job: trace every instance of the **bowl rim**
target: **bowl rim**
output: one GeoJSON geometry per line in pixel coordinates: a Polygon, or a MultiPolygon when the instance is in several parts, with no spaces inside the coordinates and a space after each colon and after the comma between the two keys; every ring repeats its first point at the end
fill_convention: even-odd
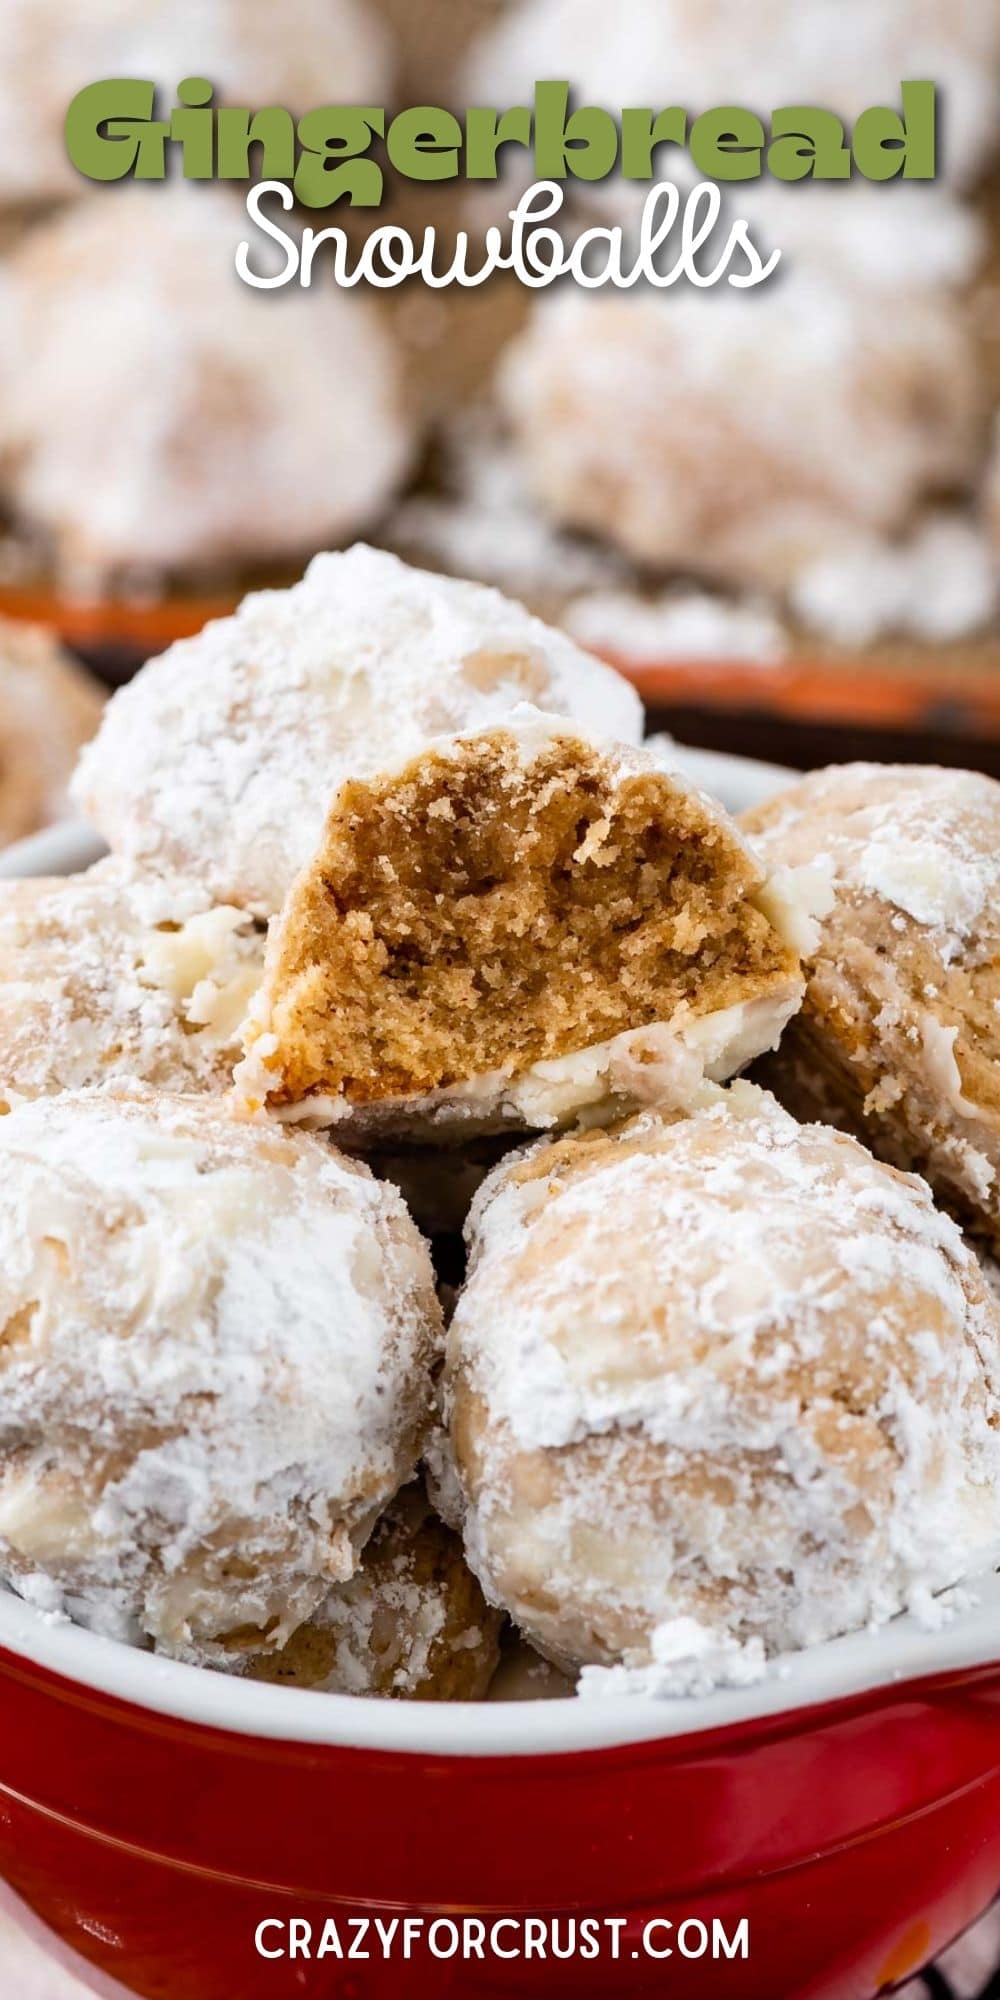
{"type": "Polygon", "coordinates": [[[1000,1663],[1000,1573],[991,1571],[962,1583],[958,1607],[942,1609],[940,1626],[907,1611],[883,1627],[842,1636],[769,1661],[761,1678],[749,1686],[717,1688],[706,1695],[670,1697],[626,1693],[598,1697],[427,1704],[309,1691],[254,1682],[141,1651],[39,1610],[0,1587],[0,1653],[133,1708],[198,1727],[257,1740],[376,1752],[472,1758],[554,1755],[666,1742],[772,1719],[849,1699],[1000,1663]]]}
{"type": "MultiPolygon", "coordinates": [[[[763,1676],[747,1687],[720,1687],[702,1696],[607,1695],[594,1699],[538,1699],[439,1704],[408,1703],[271,1686],[158,1657],[55,1618],[0,1586],[0,1652],[99,1694],[165,1718],[249,1738],[376,1752],[465,1757],[533,1756],[592,1751],[675,1739],[757,1722],[915,1681],[1000,1663],[1000,1574],[993,1570],[961,1587],[976,1600],[943,1616],[938,1627],[908,1611],[877,1630],[850,1634],[770,1661],[763,1676]]],[[[726,753],[703,753],[678,746],[680,767],[736,812],[772,794],[798,773],[726,753]]],[[[88,867],[106,850],[88,827],[66,821],[0,853],[0,877],[70,874],[88,867]]]]}

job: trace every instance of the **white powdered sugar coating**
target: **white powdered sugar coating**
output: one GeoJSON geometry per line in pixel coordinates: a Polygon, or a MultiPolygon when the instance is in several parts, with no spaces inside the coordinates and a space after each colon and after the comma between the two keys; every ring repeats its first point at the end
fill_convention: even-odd
{"type": "Polygon", "coordinates": [[[404,555],[432,561],[454,575],[472,577],[516,595],[547,600],[556,586],[559,594],[619,582],[625,565],[614,552],[593,542],[558,531],[531,499],[516,452],[499,430],[495,409],[485,406],[450,417],[439,442],[444,464],[441,491],[414,493],[395,509],[385,531],[388,541],[404,555]]]}
{"type": "Polygon", "coordinates": [[[945,965],[952,961],[985,924],[993,923],[1000,908],[1000,784],[983,774],[940,767],[854,763],[814,773],[777,800],[754,841],[773,864],[785,859],[798,867],[823,863],[836,889],[860,891],[878,897],[935,935],[945,965]]]}
{"type": "MultiPolygon", "coordinates": [[[[271,1110],[281,1123],[319,1131],[332,1128],[341,1141],[364,1149],[396,1137],[454,1146],[478,1137],[605,1126],[644,1106],[688,1110],[707,1100],[712,1089],[778,1046],[783,1031],[801,1003],[802,980],[792,976],[773,993],[692,1017],[679,1010],[676,1018],[629,1031],[562,1057],[538,1061],[519,1072],[497,1069],[419,1097],[390,1099],[354,1110],[344,1096],[317,1095],[271,1110]]],[[[273,1087],[280,1045],[265,1027],[235,1071],[236,1091],[254,1113],[273,1087]]]]}
{"type": "Polygon", "coordinates": [[[1000,552],[981,525],[958,514],[931,513],[902,544],[871,537],[814,559],[796,578],[790,597],[797,618],[840,644],[864,646],[888,635],[907,635],[931,644],[953,643],[991,624],[1000,603],[1000,552]]]}
{"type": "Polygon", "coordinates": [[[679,1617],[659,1624],[650,1636],[648,1661],[632,1665],[625,1663],[609,1667],[583,1666],[576,1691],[584,1700],[624,1694],[665,1698],[705,1696],[718,1688],[748,1686],[760,1681],[766,1673],[766,1655],[758,1637],[743,1644],[728,1634],[714,1631],[690,1617],[679,1617]]]}
{"type": "Polygon", "coordinates": [[[775,1087],[837,1122],[846,1117],[868,1132],[879,1155],[923,1172],[941,1196],[1000,1247],[1000,1100],[996,1084],[1000,1028],[997,965],[1000,942],[1000,784],[980,773],[925,767],[856,764],[814,772],[747,817],[755,843],[771,866],[819,866],[827,870],[835,895],[807,965],[808,987],[802,1015],[793,1025],[775,1087]]]}
{"type": "Polygon", "coordinates": [[[30,834],[65,811],[66,790],[79,750],[98,726],[103,705],[103,691],[46,631],[0,618],[0,846],[30,834]]]}
{"type": "Polygon", "coordinates": [[[563,1664],[648,1665],[656,1628],[689,1617],[715,1635],[782,1651],[893,1616],[919,1587],[934,1592],[993,1559],[1000,1542],[1000,1316],[958,1228],[935,1209],[925,1184],[877,1163],[853,1140],[822,1126],[800,1126],[763,1092],[739,1083],[683,1120],[643,1114],[601,1138],[541,1145],[501,1165],[479,1190],[469,1223],[470,1271],[450,1328],[445,1396],[470,1562],[491,1601],[504,1603],[533,1642],[563,1664]]]}
{"type": "MultiPolygon", "coordinates": [[[[367,1583],[363,1565],[354,1580],[331,1593],[315,1615],[314,1624],[335,1642],[335,1657],[326,1677],[312,1684],[317,1690],[364,1696],[377,1691],[373,1688],[374,1643],[380,1623],[391,1621],[406,1638],[388,1692],[397,1697],[412,1698],[429,1675],[434,1648],[441,1642],[447,1623],[447,1608],[443,1596],[411,1578],[404,1556],[399,1559],[398,1573],[373,1587],[367,1583]]],[[[479,1635],[473,1630],[468,1643],[475,1643],[479,1635]]],[[[465,1635],[459,1634],[456,1642],[461,1645],[465,1635]]]]}
{"type": "Polygon", "coordinates": [[[53,1601],[98,1629],[198,1660],[227,1659],[223,1640],[243,1631],[276,1648],[321,1603],[332,1582],[349,1578],[377,1514],[414,1469],[428,1412],[439,1321],[429,1257],[397,1194],[313,1139],[231,1121],[210,1099],[69,1095],[21,1106],[0,1123],[0,1573],[17,1589],[21,1577],[50,1579],[53,1601]]]}
{"type": "MultiPolygon", "coordinates": [[[[948,112],[941,150],[942,178],[959,187],[975,179],[994,148],[1000,92],[1000,20],[992,0],[962,0],[946,9],[936,0],[865,0],[864,6],[846,8],[837,0],[699,0],[625,0],[612,11],[602,0],[519,0],[475,46],[464,79],[463,102],[504,105],[529,103],[535,79],[566,76],[570,51],[575,102],[609,107],[684,105],[693,117],[712,105],[740,104],[765,115],[775,106],[806,103],[828,107],[850,121],[873,103],[898,104],[902,78],[933,78],[948,112]]],[[[693,178],[693,162],[675,146],[663,146],[654,159],[658,176],[693,178]]]]}
{"type": "Polygon", "coordinates": [[[977,371],[960,310],[944,290],[886,296],[844,283],[826,271],[803,267],[752,293],[717,290],[708,302],[699,291],[590,297],[573,288],[543,301],[502,359],[498,387],[532,490],[554,519],[602,535],[642,563],[690,571],[785,590],[807,564],[868,534],[900,533],[928,492],[973,476],[979,448],[977,371]]]}
{"type": "Polygon", "coordinates": [[[702,593],[670,591],[650,599],[627,591],[594,592],[573,599],[564,616],[565,628],[581,643],[634,664],[657,664],[664,661],[701,659],[747,662],[766,667],[780,663],[788,652],[788,635],[772,612],[763,603],[731,602],[702,593]]]}
{"type": "Polygon", "coordinates": [[[117,852],[158,870],[180,872],[202,883],[213,897],[269,914],[279,909],[294,877],[319,845],[327,811],[344,780],[403,764],[437,735],[503,722],[520,702],[572,720],[585,736],[638,743],[642,728],[641,703],[625,679],[492,589],[415,570],[388,554],[360,546],[316,557],[294,589],[249,595],[233,617],[218,621],[150,663],[110,703],[100,735],[80,764],[73,789],[76,802],[117,852]]]}
{"type": "Polygon", "coordinates": [[[393,72],[386,30],[363,0],[286,0],[279,9],[267,0],[95,0],[81,8],[72,0],[5,0],[0,13],[0,124],[5,134],[2,200],[7,204],[80,193],[80,183],[67,154],[63,130],[67,107],[78,90],[102,77],[150,78],[158,82],[160,115],[169,116],[179,82],[193,72],[212,80],[219,100],[253,109],[277,103],[301,114],[322,103],[384,103],[393,72]]]}
{"type": "Polygon", "coordinates": [[[294,285],[261,297],[237,277],[234,257],[249,228],[239,202],[222,189],[174,181],[162,187],[99,191],[29,232],[0,268],[0,491],[16,525],[40,534],[68,585],[93,592],[266,560],[293,559],[364,529],[392,496],[408,468],[415,442],[404,410],[398,358],[374,306],[331,285],[307,292],[294,285]]]}
{"type": "Polygon", "coordinates": [[[0,883],[0,1102],[75,1089],[137,1082],[176,1091],[226,1090],[239,1055],[241,1026],[263,972],[264,931],[241,909],[211,904],[198,884],[135,874],[110,858],[80,876],[0,883]]]}
{"type": "Polygon", "coordinates": [[[938,181],[896,181],[889,190],[884,183],[868,183],[855,174],[849,181],[786,183],[764,173],[758,181],[728,186],[718,232],[723,238],[734,217],[745,218],[762,258],[779,248],[784,273],[803,265],[821,268],[843,281],[889,297],[909,293],[929,294],[936,288],[953,288],[970,283],[981,267],[990,238],[980,213],[938,181]]]}

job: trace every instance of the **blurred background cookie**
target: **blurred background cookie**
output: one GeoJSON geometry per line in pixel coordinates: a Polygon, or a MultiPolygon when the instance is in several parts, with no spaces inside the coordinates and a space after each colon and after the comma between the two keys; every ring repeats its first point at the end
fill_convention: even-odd
{"type": "MultiPolygon", "coordinates": [[[[462,80],[468,102],[515,104],[528,101],[536,79],[572,76],[577,102],[608,106],[680,104],[696,108],[735,103],[762,111],[781,104],[826,104],[849,122],[870,104],[895,102],[903,77],[931,77],[938,82],[948,111],[942,163],[945,177],[960,186],[976,180],[994,151],[1000,83],[1000,24],[990,0],[968,0],[944,12],[935,0],[870,0],[863,10],[846,10],[831,0],[625,0],[612,12],[598,0],[520,0],[472,47],[462,80]]],[[[659,155],[668,175],[670,156],[659,155]]]]}
{"type": "MultiPolygon", "coordinates": [[[[5,13],[12,78],[30,65],[32,109],[66,95],[69,63],[107,74],[154,73],[172,93],[192,36],[228,101],[347,102],[518,102],[541,75],[569,76],[577,100],[610,103],[831,102],[849,119],[873,101],[895,101],[903,76],[933,76],[939,84],[939,176],[934,184],[735,184],[725,189],[725,216],[744,215],[763,250],[781,248],[784,267],[756,299],[699,296],[714,378],[706,399],[691,382],[701,342],[685,332],[677,292],[650,302],[655,328],[638,384],[601,385],[590,444],[576,356],[567,385],[573,409],[557,419],[559,354],[550,357],[551,409],[501,411],[497,360],[533,318],[531,296],[507,275],[466,293],[407,286],[379,302],[375,350],[388,325],[404,415],[372,417],[378,451],[354,454],[350,490],[298,456],[304,425],[337,454],[345,435],[344,368],[362,369],[359,424],[370,400],[366,302],[343,294],[332,346],[344,364],[323,374],[286,295],[249,299],[259,328],[285,327],[302,369],[278,372],[278,401],[232,383],[242,364],[208,340],[194,302],[143,276],[199,356],[170,355],[123,278],[109,281],[123,331],[75,342],[69,403],[102,393],[107,346],[127,387],[99,444],[100,506],[84,416],[77,447],[64,421],[49,429],[53,342],[32,353],[41,281],[8,292],[6,342],[27,359],[0,377],[0,430],[14,450],[1,477],[0,608],[53,622],[115,679],[236,601],[248,584],[291,580],[316,548],[363,530],[422,563],[497,582],[559,619],[576,593],[611,588],[634,607],[607,650],[635,677],[666,727],[709,748],[736,746],[807,767],[837,755],[907,756],[918,732],[928,757],[1000,768],[1000,557],[980,479],[1000,390],[1000,188],[991,178],[1000,72],[1000,24],[988,0],[968,0],[945,17],[927,0],[877,0],[858,21],[828,0],[714,0],[706,10],[686,0],[629,0],[610,22],[596,5],[488,0],[375,0],[366,10],[302,0],[284,15],[216,0],[177,9],[101,0],[96,44],[59,5],[39,11],[20,0],[5,13]],[[762,578],[771,610],[788,623],[788,657],[777,672],[719,651],[690,654],[668,630],[660,655],[649,649],[647,604],[707,576],[716,602],[743,608],[749,577],[762,578]],[[177,398],[199,410],[143,511],[156,526],[137,532],[139,487],[177,431],[177,398]],[[136,383],[127,330],[140,325],[157,380],[136,383]],[[139,398],[146,417],[128,453],[107,448],[139,398]],[[769,330],[784,292],[796,328],[792,354],[769,330]],[[571,447],[588,483],[582,496],[558,470],[571,447]],[[795,306],[793,297],[834,292],[839,312],[795,306]],[[210,507],[180,497],[193,466],[210,507]],[[842,361],[828,337],[839,313],[849,322],[842,361]],[[616,504],[629,427],[640,442],[616,504]],[[763,332],[752,353],[735,302],[763,332]]],[[[404,185],[391,180],[383,220],[438,231],[443,257],[470,216],[464,184],[404,185]]],[[[573,226],[596,215],[632,227],[646,188],[614,179],[570,187],[573,226]]],[[[36,203],[49,260],[67,263],[65,304],[102,326],[101,300],[78,284],[68,212],[56,233],[36,203]]],[[[230,274],[243,206],[233,190],[228,237],[204,235],[205,294],[230,274]]],[[[59,135],[43,121],[16,150],[40,190],[48,184],[59,135]]],[[[170,237],[175,189],[145,190],[151,233],[170,237]]],[[[656,168],[690,184],[690,163],[677,147],[665,149],[656,168]]],[[[304,303],[313,327],[336,309],[317,287],[304,303]]],[[[94,192],[73,178],[82,243],[94,192]]],[[[511,188],[504,179],[490,213],[503,222],[511,188]]],[[[583,300],[603,326],[609,295],[583,300]]],[[[509,148],[509,173],[529,167],[509,148]]],[[[117,211],[114,189],[95,197],[117,211]]]]}
{"type": "Polygon", "coordinates": [[[160,587],[178,575],[208,579],[261,561],[303,560],[318,546],[351,537],[382,512],[412,462],[415,428],[405,409],[396,351],[370,298],[329,285],[257,296],[232,268],[235,246],[247,225],[238,202],[218,188],[169,183],[161,188],[102,189],[26,235],[0,267],[0,494],[17,530],[40,541],[51,567],[73,588],[101,592],[125,585],[160,587]]]}
{"type": "Polygon", "coordinates": [[[867,531],[886,534],[903,529],[928,493],[971,480],[977,465],[977,384],[971,349],[947,297],[909,296],[887,303],[813,274],[800,274],[752,295],[702,296],[599,298],[572,290],[539,308],[502,363],[501,391],[531,489],[556,519],[618,542],[635,561],[660,569],[694,571],[785,591],[806,563],[867,531]]]}
{"type": "Polygon", "coordinates": [[[96,731],[103,707],[103,691],[60,645],[44,631],[0,617],[0,846],[30,834],[65,813],[67,786],[80,748],[96,731]]]}
{"type": "Polygon", "coordinates": [[[0,26],[0,121],[6,134],[0,206],[72,196],[83,186],[68,159],[62,133],[67,107],[79,89],[109,76],[150,78],[160,88],[162,105],[172,106],[178,84],[193,73],[211,80],[221,101],[255,107],[277,103],[301,114],[320,102],[384,102],[393,78],[392,42],[374,10],[357,0],[287,0],[277,12],[269,0],[92,0],[84,15],[70,0],[5,0],[0,26]]]}

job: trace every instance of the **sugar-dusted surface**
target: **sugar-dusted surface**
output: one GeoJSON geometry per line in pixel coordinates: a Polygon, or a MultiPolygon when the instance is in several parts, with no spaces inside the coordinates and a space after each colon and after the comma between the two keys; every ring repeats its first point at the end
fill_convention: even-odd
{"type": "Polygon", "coordinates": [[[929,490],[970,480],[978,467],[979,433],[975,360],[958,307],[944,289],[887,297],[805,265],[747,293],[719,287],[707,304],[699,291],[589,296],[574,288],[543,302],[503,357],[499,385],[531,489],[557,521],[597,533],[643,564],[713,573],[725,580],[785,589],[808,564],[855,544],[859,536],[900,532],[929,490]]]}
{"type": "Polygon", "coordinates": [[[32,229],[0,266],[0,495],[17,528],[38,535],[64,586],[90,593],[161,585],[165,577],[214,574],[223,566],[292,560],[362,530],[388,501],[408,468],[415,439],[404,409],[396,351],[371,301],[332,285],[259,294],[240,280],[235,268],[236,248],[254,235],[234,193],[175,180],[161,187],[102,188],[32,229]]]}
{"type": "Polygon", "coordinates": [[[247,1629],[276,1647],[317,1607],[332,1582],[349,1578],[372,1522],[415,1466],[427,1413],[440,1322],[429,1257],[396,1192],[311,1138],[233,1122],[209,1099],[137,1096],[128,1100],[79,1094],[24,1105],[0,1121],[0,1571],[34,1604],[186,1658],[225,1658],[225,1640],[247,1629]]]}
{"type": "Polygon", "coordinates": [[[842,1111],[886,1158],[917,1167],[978,1227],[1000,1242],[1000,877],[1000,784],[980,774],[929,767],[855,764],[814,773],[744,819],[769,864],[825,868],[832,887],[831,905],[807,960],[809,979],[805,1007],[769,1074],[789,1103],[830,1116],[842,1111]]]}
{"type": "Polygon", "coordinates": [[[766,669],[783,661],[789,650],[789,636],[765,601],[732,601],[703,592],[674,588],[648,598],[626,590],[592,590],[572,599],[563,618],[567,629],[580,642],[628,662],[630,667],[655,666],[669,660],[744,661],[766,669]]]}
{"type": "Polygon", "coordinates": [[[235,907],[212,905],[200,886],[137,873],[110,859],[76,877],[0,882],[0,1101],[133,1081],[175,1091],[225,1090],[239,1055],[241,1022],[263,971],[263,929],[235,907]]]}
{"type": "Polygon", "coordinates": [[[506,1604],[532,1640],[564,1662],[640,1666],[651,1658],[656,1630],[687,1617],[712,1634],[782,1650],[888,1618],[918,1593],[939,1589],[992,1556],[1000,1541],[996,1483],[1000,1467],[1000,1319],[973,1255],[922,1184],[876,1162],[854,1141],[824,1127],[800,1127],[766,1094],[740,1083],[685,1120],[644,1114],[611,1133],[540,1145],[497,1169],[478,1194],[470,1222],[471,1269],[449,1332],[446,1400],[468,1553],[489,1597],[506,1604]]]}
{"type": "Polygon", "coordinates": [[[214,623],[148,665],[111,703],[100,736],[80,767],[74,787],[75,802],[118,852],[155,869],[182,872],[203,883],[213,897],[272,914],[319,843],[327,810],[345,780],[399,765],[436,735],[501,722],[519,702],[571,718],[587,736],[638,742],[643,716],[637,694],[622,677],[496,591],[409,568],[392,556],[361,546],[344,553],[319,555],[294,589],[250,595],[234,617],[214,623]]]}
{"type": "Polygon", "coordinates": [[[1000,906],[1000,784],[980,773],[929,766],[858,764],[832,767],[810,775],[747,818],[757,845],[792,850],[806,864],[825,861],[835,885],[873,895],[938,936],[942,958],[951,963],[1000,906]]]}
{"type": "Polygon", "coordinates": [[[793,610],[806,626],[843,645],[861,647],[891,635],[907,635],[927,645],[945,645],[990,627],[996,616],[1000,594],[1000,550],[986,525],[961,512],[935,511],[920,517],[910,535],[902,543],[866,535],[827,556],[821,554],[797,576],[792,594],[793,610]]]}

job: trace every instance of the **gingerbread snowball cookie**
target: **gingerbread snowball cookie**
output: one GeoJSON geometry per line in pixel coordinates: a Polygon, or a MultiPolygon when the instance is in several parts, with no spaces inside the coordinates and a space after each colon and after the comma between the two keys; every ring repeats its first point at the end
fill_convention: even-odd
{"type": "Polygon", "coordinates": [[[477,1132],[564,1125],[581,1116],[602,1122],[644,1103],[690,1103],[707,1078],[720,1081],[775,1044],[803,993],[797,943],[813,926],[795,903],[791,870],[771,880],[722,809],[640,749],[594,746],[563,723],[524,707],[504,727],[440,739],[394,771],[346,784],[334,801],[321,842],[271,930],[263,988],[254,1008],[238,1083],[249,1104],[364,1133],[470,1137],[477,1132]]]}
{"type": "Polygon", "coordinates": [[[603,536],[643,565],[711,572],[727,578],[784,590],[810,560],[858,538],[901,531],[929,491],[971,479],[977,467],[979,442],[977,375],[961,313],[946,292],[901,291],[890,311],[885,294],[804,267],[749,293],[719,290],[707,304],[699,292],[592,298],[575,290],[537,306],[524,332],[514,339],[501,364],[499,387],[527,482],[554,520],[603,536]]]}
{"type": "Polygon", "coordinates": [[[826,1127],[802,1126],[754,1086],[739,1083],[689,1118],[643,1114],[610,1132],[538,1145],[499,1168],[479,1193],[469,1228],[470,1272],[450,1326],[444,1394],[449,1430],[440,1491],[462,1522],[469,1561],[491,1602],[505,1606],[529,1639],[562,1666],[640,1664],[670,1653],[671,1626],[688,1620],[722,1641],[797,1648],[890,1616],[910,1601],[994,1560],[1000,1543],[1000,1314],[972,1252],[921,1182],[876,1161],[853,1139],[826,1127]]]}
{"type": "Polygon", "coordinates": [[[744,817],[756,847],[771,867],[807,865],[825,871],[831,886],[830,907],[806,960],[806,999],[767,1075],[783,1099],[797,1110],[844,1122],[864,1135],[883,1158],[922,1171],[944,1200],[1000,1249],[1000,784],[981,774],[930,767],[855,764],[818,771],[744,817]]]}
{"type": "Polygon", "coordinates": [[[502,721],[519,702],[573,719],[588,736],[638,742],[642,728],[641,702],[621,676],[494,590],[412,569],[389,554],[360,546],[316,557],[296,587],[248,595],[233,617],[216,621],[151,662],[111,702],[99,738],[79,765],[74,800],[116,852],[149,870],[178,873],[202,883],[210,896],[270,915],[279,909],[295,875],[315,854],[331,802],[343,782],[395,766],[437,735],[502,721]]]}
{"type": "Polygon", "coordinates": [[[391,1497],[413,1474],[428,1417],[441,1325],[428,1252],[395,1192],[311,1137],[234,1122],[210,1099],[77,1095],[37,1100],[0,1119],[0,1576],[41,1608],[62,1609],[95,1628],[198,1662],[227,1664],[235,1637],[262,1650],[278,1650],[356,1568],[366,1539],[391,1497]]]}
{"type": "Polygon", "coordinates": [[[176,182],[159,187],[100,190],[29,232],[0,265],[0,495],[15,528],[37,543],[62,581],[98,592],[192,577],[199,583],[262,561],[295,560],[323,543],[348,538],[379,515],[408,470],[414,443],[394,347],[370,301],[332,285],[307,292],[293,286],[262,296],[239,279],[233,263],[249,226],[239,203],[220,189],[176,182]]]}
{"type": "Polygon", "coordinates": [[[79,876],[0,881],[0,1107],[20,1099],[74,1089],[139,1083],[174,1091],[226,1090],[239,1057],[242,1022],[263,974],[264,928],[235,907],[212,905],[198,885],[135,873],[110,858],[79,876]]]}

